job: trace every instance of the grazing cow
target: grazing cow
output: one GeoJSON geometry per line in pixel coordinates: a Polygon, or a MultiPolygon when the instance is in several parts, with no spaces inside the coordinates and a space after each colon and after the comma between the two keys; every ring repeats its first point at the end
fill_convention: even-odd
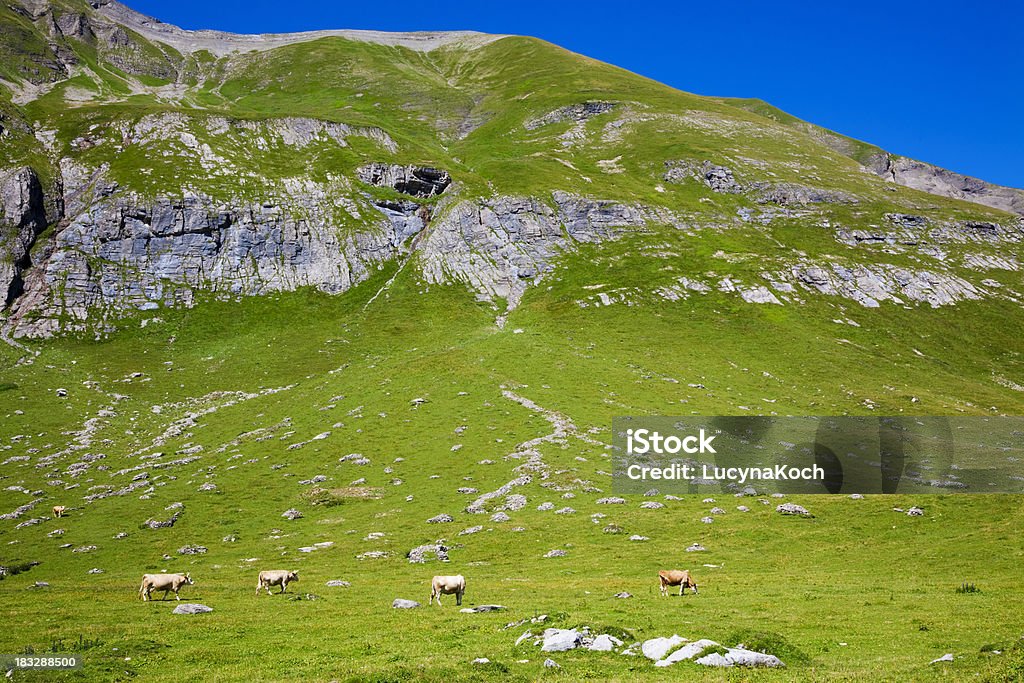
{"type": "Polygon", "coordinates": [[[58,518],[63,516],[66,511],[66,507],[61,505],[57,505],[52,508],[52,512],[53,516],[58,518]]]}
{"type": "Polygon", "coordinates": [[[457,605],[461,606],[463,596],[465,592],[466,584],[465,578],[461,575],[453,576],[433,576],[430,598],[428,605],[436,598],[439,607],[441,594],[456,594],[457,605]]]}
{"type": "Polygon", "coordinates": [[[690,575],[689,570],[661,570],[659,573],[660,590],[662,596],[668,596],[668,587],[673,586],[680,586],[680,596],[684,594],[684,590],[688,587],[693,589],[694,594],[698,594],[697,584],[690,575]]]}
{"type": "Polygon", "coordinates": [[[140,590],[140,594],[143,600],[147,601],[151,599],[151,591],[156,590],[163,590],[164,594],[163,599],[166,600],[169,592],[173,591],[177,600],[181,601],[178,593],[181,587],[185,585],[194,585],[193,581],[188,573],[184,574],[144,574],[140,590]]]}
{"type": "Polygon", "coordinates": [[[285,593],[288,583],[299,581],[298,571],[278,570],[267,570],[259,573],[256,595],[259,595],[260,589],[266,589],[268,595],[271,594],[270,587],[274,585],[281,585],[281,593],[285,593]]]}

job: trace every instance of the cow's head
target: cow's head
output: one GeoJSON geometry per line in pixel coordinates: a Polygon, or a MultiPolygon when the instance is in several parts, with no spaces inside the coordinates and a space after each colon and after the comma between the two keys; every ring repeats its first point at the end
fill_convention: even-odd
{"type": "Polygon", "coordinates": [[[299,579],[298,575],[298,571],[297,570],[295,571],[289,571],[288,576],[288,581],[291,582],[297,582],[299,579]]]}
{"type": "Polygon", "coordinates": [[[190,573],[185,573],[184,576],[185,583],[188,585],[194,585],[193,581],[190,577],[190,573]]]}

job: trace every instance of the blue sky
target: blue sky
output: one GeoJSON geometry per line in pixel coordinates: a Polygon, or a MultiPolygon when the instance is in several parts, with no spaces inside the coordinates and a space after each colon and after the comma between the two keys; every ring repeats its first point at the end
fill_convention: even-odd
{"type": "Polygon", "coordinates": [[[844,2],[758,2],[718,0],[601,3],[597,0],[523,0],[498,4],[483,0],[326,2],[314,0],[196,1],[126,0],[134,9],[188,29],[209,28],[249,33],[346,28],[406,31],[464,29],[535,36],[690,92],[709,95],[761,98],[796,116],[899,153],[994,182],[1024,189],[1024,2],[960,2],[907,0],[844,2]]]}

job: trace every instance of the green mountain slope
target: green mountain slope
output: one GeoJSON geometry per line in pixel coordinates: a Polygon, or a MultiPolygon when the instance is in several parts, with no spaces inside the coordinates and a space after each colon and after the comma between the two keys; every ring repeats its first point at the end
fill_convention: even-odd
{"type": "Polygon", "coordinates": [[[1024,410],[1020,267],[1022,227],[1015,190],[962,182],[800,121],[761,102],[693,96],[531,38],[452,34],[325,33],[261,38],[180,31],[109,2],[28,1],[0,6],[0,291],[5,293],[0,354],[0,552],[5,623],[0,652],[79,651],[87,663],[60,680],[407,680],[675,680],[1014,680],[1021,670],[1020,495],[785,496],[815,514],[809,519],[780,516],[775,498],[713,494],[631,496],[609,505],[611,419],[623,415],[1015,415],[1024,410]],[[642,656],[582,651],[544,653],[521,633],[582,626],[632,642],[675,635],[775,653],[787,668],[768,672],[720,671],[685,662],[661,669],[642,656]],[[141,573],[188,570],[196,582],[181,597],[215,608],[207,615],[173,616],[171,604],[139,600],[141,573]],[[395,597],[426,601],[432,574],[466,575],[466,606],[501,604],[505,611],[464,615],[447,596],[443,608],[391,609],[395,597]],[[259,569],[300,569],[292,596],[253,596],[259,569]],[[690,568],[701,594],[661,599],[657,571],[690,568]],[[451,562],[410,563],[408,552],[443,540],[451,562]],[[893,510],[923,507],[921,518],[893,510]],[[951,664],[928,664],[951,651],[951,664]]]}

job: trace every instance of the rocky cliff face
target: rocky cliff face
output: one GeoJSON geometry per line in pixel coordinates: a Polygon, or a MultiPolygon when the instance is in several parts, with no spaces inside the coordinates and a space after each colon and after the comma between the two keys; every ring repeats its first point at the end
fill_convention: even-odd
{"type": "Polygon", "coordinates": [[[20,279],[34,238],[47,224],[38,179],[27,169],[11,176],[4,188],[9,223],[18,229],[7,248],[13,261],[2,271],[11,290],[8,302],[14,337],[39,337],[94,328],[98,322],[165,306],[190,306],[204,296],[251,296],[312,286],[328,293],[340,293],[363,281],[386,261],[413,253],[428,283],[464,283],[486,299],[504,298],[514,308],[527,286],[552,268],[554,259],[578,243],[615,238],[618,230],[645,223],[640,208],[581,198],[557,191],[552,197],[553,207],[535,198],[503,197],[480,201],[451,200],[432,225],[430,208],[414,200],[443,193],[452,181],[446,171],[434,168],[375,164],[358,169],[357,178],[369,184],[390,187],[409,195],[410,199],[365,201],[374,215],[361,230],[346,230],[333,218],[338,202],[344,202],[355,218],[363,218],[354,202],[313,181],[289,180],[264,201],[218,201],[202,195],[147,200],[107,182],[68,163],[67,205],[71,211],[50,240],[27,281],[20,279]]]}
{"type": "Polygon", "coordinates": [[[879,175],[900,185],[939,195],[973,202],[1024,216],[1024,191],[1012,188],[990,184],[982,180],[954,172],[926,163],[902,157],[895,157],[886,154],[882,161],[872,169],[879,175]]]}
{"type": "Polygon", "coordinates": [[[0,176],[0,292],[4,297],[5,305],[9,306],[23,291],[23,273],[31,264],[31,251],[37,237],[50,222],[46,214],[43,190],[38,176],[32,168],[24,167],[0,176]]]}

